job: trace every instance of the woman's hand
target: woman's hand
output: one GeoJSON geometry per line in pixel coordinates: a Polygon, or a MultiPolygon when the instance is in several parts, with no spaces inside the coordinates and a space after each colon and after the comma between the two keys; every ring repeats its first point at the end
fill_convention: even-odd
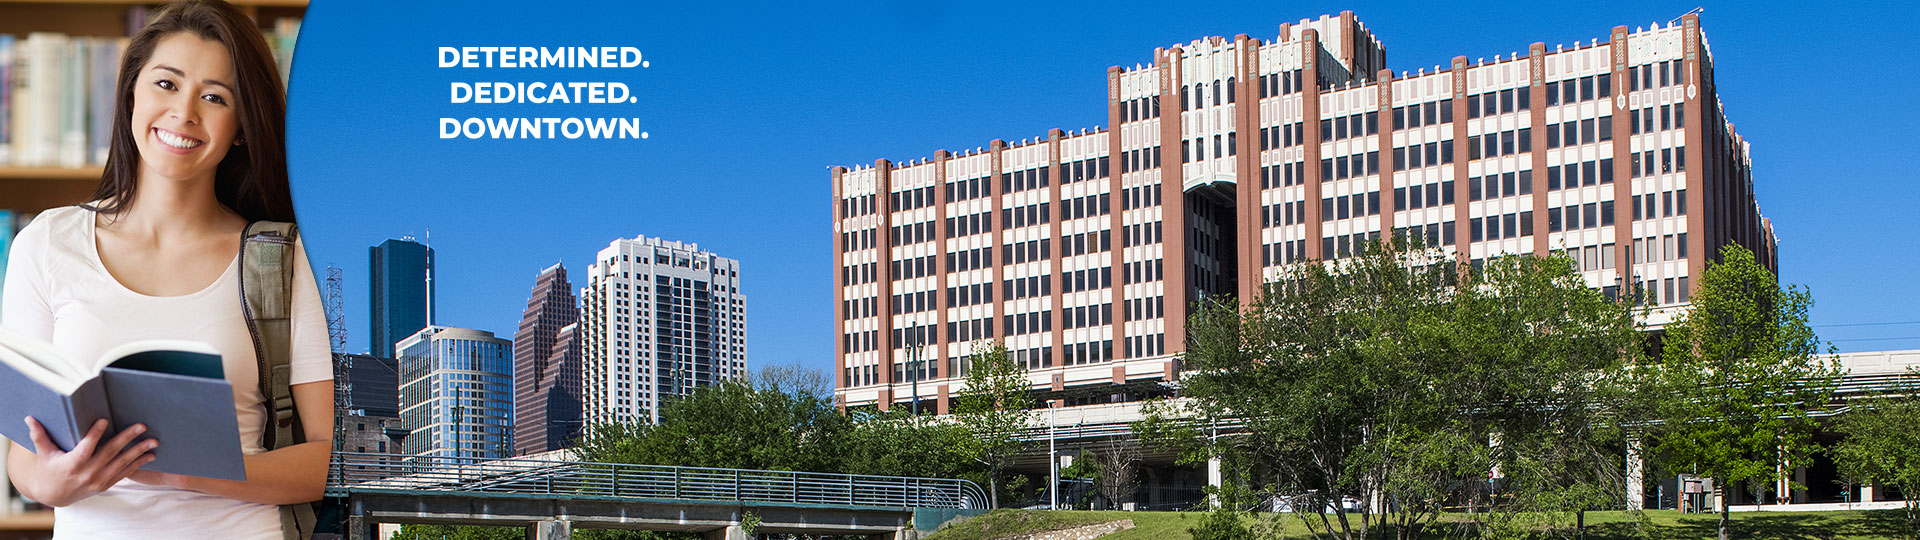
{"type": "Polygon", "coordinates": [[[128,445],[147,429],[142,424],[135,424],[109,440],[101,442],[108,425],[106,420],[100,420],[68,451],[63,451],[51,440],[44,427],[30,416],[26,420],[36,452],[33,493],[25,493],[33,499],[53,507],[64,507],[106,490],[155,458],[150,452],[158,443],[152,439],[133,445],[128,445]]]}

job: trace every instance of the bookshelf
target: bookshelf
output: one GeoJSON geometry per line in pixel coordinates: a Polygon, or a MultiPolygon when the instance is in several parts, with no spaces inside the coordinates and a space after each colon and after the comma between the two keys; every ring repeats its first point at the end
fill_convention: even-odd
{"type": "MultiPolygon", "coordinates": [[[[21,38],[32,32],[56,32],[74,36],[119,37],[128,35],[136,8],[157,6],[161,2],[134,0],[0,0],[0,33],[21,38]]],[[[101,172],[99,163],[81,167],[25,167],[0,162],[0,208],[29,213],[87,201],[97,187],[101,172]]],[[[0,468],[0,540],[49,538],[54,520],[52,512],[27,504],[25,512],[15,511],[23,506],[13,496],[10,484],[6,483],[4,468],[0,468]]],[[[282,18],[300,18],[304,16],[308,0],[227,0],[254,18],[263,30],[269,30],[282,18]]],[[[0,441],[0,453],[7,445],[0,441]]]]}
{"type": "MultiPolygon", "coordinates": [[[[0,0],[0,34],[10,34],[18,38],[33,32],[56,32],[77,36],[114,37],[127,35],[132,8],[157,6],[159,2],[132,0],[0,0]]],[[[85,202],[96,189],[101,171],[99,164],[76,168],[56,167],[23,167],[0,163],[0,207],[25,212],[35,212],[51,208],[85,202]]],[[[270,29],[277,19],[303,17],[308,0],[227,0],[255,19],[265,29],[270,29]]]]}

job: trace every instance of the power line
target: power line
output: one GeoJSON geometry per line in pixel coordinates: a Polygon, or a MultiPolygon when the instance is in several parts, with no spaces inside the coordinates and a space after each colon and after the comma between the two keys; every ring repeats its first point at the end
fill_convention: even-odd
{"type": "Polygon", "coordinates": [[[1874,322],[1858,323],[1832,324],[1810,325],[1813,327],[1849,327],[1872,326],[1909,325],[1920,324],[1920,321],[1900,321],[1898,322],[1874,322]]]}

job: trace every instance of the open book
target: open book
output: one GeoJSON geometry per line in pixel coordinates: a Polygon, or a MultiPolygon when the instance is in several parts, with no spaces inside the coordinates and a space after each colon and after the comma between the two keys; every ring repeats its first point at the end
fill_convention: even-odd
{"type": "Polygon", "coordinates": [[[31,416],[44,426],[53,442],[63,449],[71,449],[97,419],[107,419],[111,427],[105,438],[137,423],[147,427],[141,439],[156,438],[161,444],[153,451],[156,459],[141,468],[152,471],[233,480],[246,479],[231,384],[225,379],[220,355],[209,345],[187,341],[141,341],[117,347],[104,354],[106,368],[95,372],[65,360],[50,344],[0,326],[0,390],[0,434],[31,450],[34,446],[24,418],[31,416]]]}

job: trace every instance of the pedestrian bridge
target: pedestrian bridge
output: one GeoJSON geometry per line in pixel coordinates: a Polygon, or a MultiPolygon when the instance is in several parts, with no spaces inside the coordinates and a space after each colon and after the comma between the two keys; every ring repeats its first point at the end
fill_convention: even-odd
{"type": "Polygon", "coordinates": [[[894,539],[914,526],[929,530],[954,517],[985,512],[987,498],[978,485],[964,480],[514,459],[491,460],[369,453],[334,452],[325,495],[345,502],[348,540],[373,540],[378,523],[403,523],[527,527],[529,539],[569,539],[574,528],[696,532],[714,539],[741,539],[750,525],[754,533],[865,535],[894,539]]]}

